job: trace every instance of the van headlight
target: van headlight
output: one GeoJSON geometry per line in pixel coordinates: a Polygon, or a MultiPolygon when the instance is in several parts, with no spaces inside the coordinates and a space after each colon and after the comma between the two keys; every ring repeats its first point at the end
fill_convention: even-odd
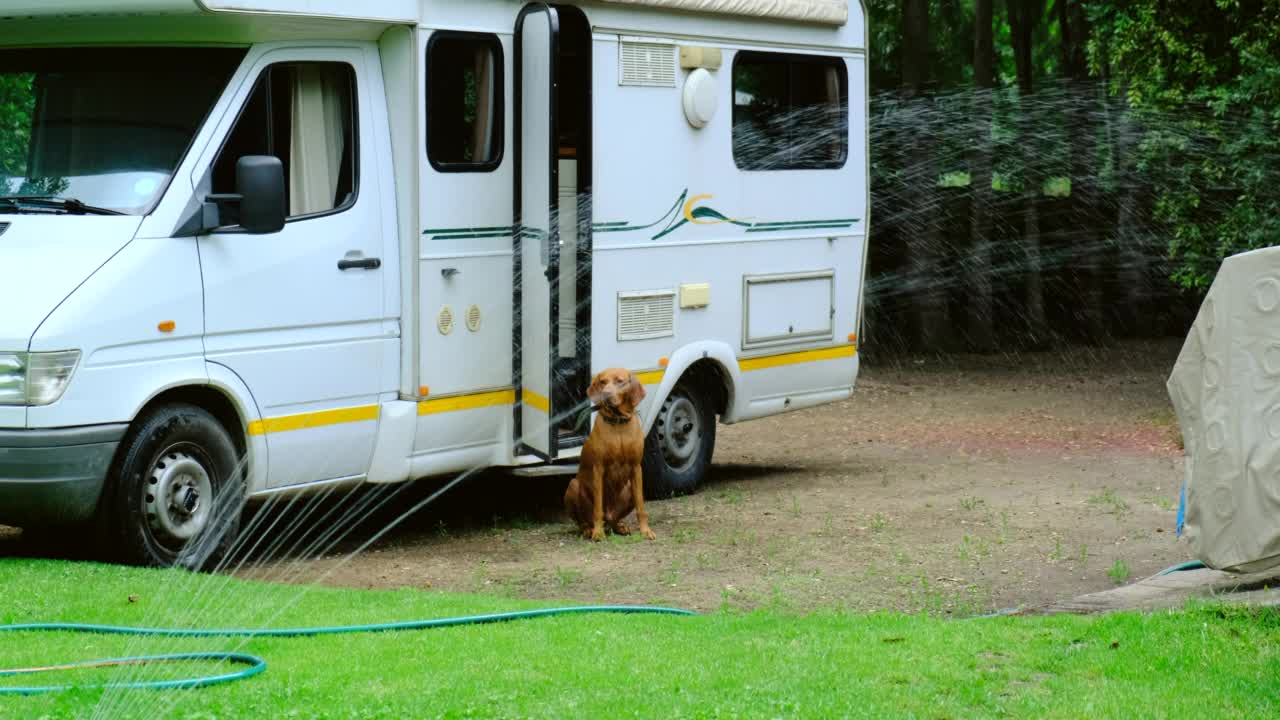
{"type": "Polygon", "coordinates": [[[30,353],[0,353],[0,405],[21,406],[40,406],[52,404],[62,396],[79,361],[80,353],[77,349],[70,351],[30,353]]]}

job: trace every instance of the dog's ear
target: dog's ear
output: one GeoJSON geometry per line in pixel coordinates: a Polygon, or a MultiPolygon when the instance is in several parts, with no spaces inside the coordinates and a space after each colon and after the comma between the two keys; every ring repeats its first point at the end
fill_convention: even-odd
{"type": "Polygon", "coordinates": [[[629,378],[628,397],[633,409],[637,408],[646,395],[644,387],[635,373],[631,373],[629,378]]]}
{"type": "Polygon", "coordinates": [[[603,389],[604,381],[602,374],[597,374],[593,379],[588,389],[588,397],[592,404],[598,405],[604,401],[604,391],[603,389]]]}

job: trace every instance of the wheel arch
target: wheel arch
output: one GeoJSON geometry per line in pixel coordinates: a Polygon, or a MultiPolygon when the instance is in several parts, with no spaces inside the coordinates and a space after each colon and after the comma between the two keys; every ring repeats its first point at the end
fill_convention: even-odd
{"type": "Polygon", "coordinates": [[[710,393],[715,411],[724,421],[731,422],[735,414],[734,410],[740,385],[740,376],[736,356],[727,344],[719,342],[702,342],[682,347],[670,357],[658,389],[651,397],[644,415],[644,431],[648,433],[657,417],[659,409],[677,385],[683,381],[693,382],[710,393]]]}
{"type": "Polygon", "coordinates": [[[237,375],[228,368],[216,363],[206,363],[208,377],[173,384],[158,390],[138,406],[131,420],[131,425],[151,409],[170,402],[186,403],[205,410],[215,418],[232,439],[233,444],[245,463],[246,478],[249,494],[265,486],[266,473],[267,447],[264,437],[248,435],[248,428],[254,421],[262,419],[255,398],[237,375]]]}

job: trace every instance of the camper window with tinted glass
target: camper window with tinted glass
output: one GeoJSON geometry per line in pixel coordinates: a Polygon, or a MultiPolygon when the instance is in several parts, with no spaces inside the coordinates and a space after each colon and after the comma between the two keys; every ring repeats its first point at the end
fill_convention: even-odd
{"type": "Polygon", "coordinates": [[[733,62],[733,151],[736,164],[742,170],[756,171],[842,168],[848,156],[848,74],[842,58],[761,52],[738,52],[733,62]]]}

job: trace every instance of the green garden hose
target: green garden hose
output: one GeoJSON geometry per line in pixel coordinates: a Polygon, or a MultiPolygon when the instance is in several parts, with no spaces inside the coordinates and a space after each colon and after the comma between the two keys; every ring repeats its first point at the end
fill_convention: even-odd
{"type": "MultiPolygon", "coordinates": [[[[0,626],[0,632],[71,632],[118,635],[197,638],[219,637],[260,638],[264,637],[291,638],[341,634],[430,629],[466,625],[484,624],[565,615],[596,613],[690,615],[697,614],[685,609],[650,606],[580,606],[389,623],[309,628],[240,630],[135,628],[116,626],[64,623],[44,623],[0,626]]],[[[248,666],[236,672],[174,680],[107,684],[95,687],[118,689],[196,689],[246,679],[264,672],[267,666],[263,659],[248,654],[203,652],[182,654],[129,657],[44,667],[0,670],[0,678],[91,668],[193,661],[222,661],[248,666]]],[[[34,695],[72,689],[65,686],[0,687],[0,695],[34,695]]]]}

